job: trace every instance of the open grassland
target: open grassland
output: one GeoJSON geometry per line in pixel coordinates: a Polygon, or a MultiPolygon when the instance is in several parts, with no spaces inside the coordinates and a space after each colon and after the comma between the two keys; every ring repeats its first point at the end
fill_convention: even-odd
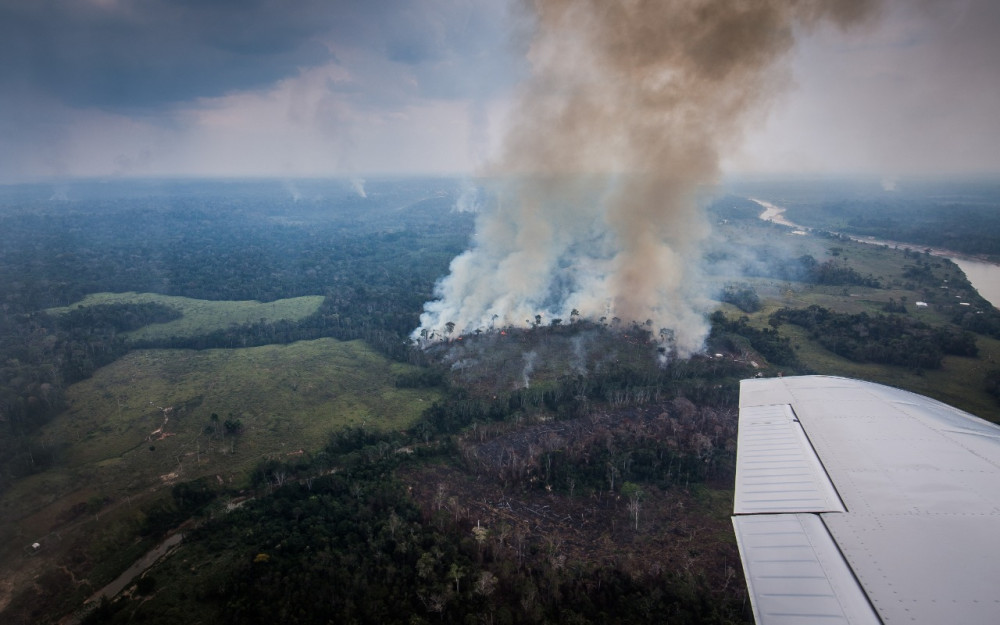
{"type": "MultiPolygon", "coordinates": [[[[1000,423],[1000,403],[985,391],[983,380],[987,371],[998,367],[1000,360],[1000,341],[981,335],[975,335],[980,354],[976,357],[945,356],[942,369],[918,371],[899,366],[855,362],[833,353],[811,338],[808,330],[788,323],[780,325],[779,333],[790,340],[800,361],[815,373],[864,379],[904,389],[934,398],[991,421],[1000,423]]],[[[750,324],[759,328],[767,327],[770,314],[781,307],[802,308],[816,304],[841,313],[860,313],[878,314],[883,292],[862,293],[859,288],[852,298],[839,297],[823,292],[825,288],[794,284],[792,294],[787,297],[764,300],[762,310],[750,316],[750,324]]],[[[932,308],[914,308],[910,299],[909,314],[911,318],[933,325],[941,324],[943,315],[932,308]]],[[[730,317],[744,314],[729,307],[725,310],[730,317]]]]}
{"type": "Polygon", "coordinates": [[[147,293],[126,292],[122,293],[101,293],[91,294],[70,306],[48,309],[50,314],[62,314],[79,307],[118,304],[138,304],[153,303],[167,306],[181,312],[182,317],[169,322],[153,324],[124,334],[130,341],[139,342],[200,336],[235,325],[243,325],[260,322],[299,321],[317,312],[323,301],[323,296],[306,296],[279,300],[264,303],[256,301],[214,301],[147,293]]]}
{"type": "MultiPolygon", "coordinates": [[[[750,326],[767,329],[769,316],[780,308],[806,308],[814,304],[838,313],[879,315],[890,301],[905,304],[907,318],[934,326],[950,325],[958,302],[972,302],[974,306],[986,305],[972,291],[962,286],[961,269],[947,259],[883,245],[875,245],[848,240],[788,234],[789,230],[768,224],[760,225],[741,223],[735,238],[751,244],[755,239],[773,241],[774,245],[789,250],[786,257],[809,253],[821,262],[833,261],[879,281],[882,288],[812,284],[766,277],[742,278],[760,296],[761,310],[749,315],[728,304],[721,307],[729,318],[748,315],[750,326]],[[920,263],[926,264],[934,278],[919,281],[907,272],[920,263]],[[928,307],[916,307],[916,301],[930,302],[928,307]]],[[[1000,341],[977,334],[978,358],[946,356],[941,369],[920,371],[902,366],[853,362],[826,349],[803,328],[787,323],[780,326],[779,333],[790,340],[801,363],[815,373],[865,379],[901,388],[929,396],[991,421],[1000,423],[1000,404],[985,391],[983,379],[987,371],[998,367],[1000,360],[1000,341]]]]}
{"type": "Polygon", "coordinates": [[[863,379],[907,390],[931,397],[992,422],[1000,423],[1000,404],[983,389],[982,378],[988,369],[995,368],[1000,355],[1000,341],[981,336],[976,338],[981,354],[976,358],[946,356],[942,369],[916,372],[907,368],[869,363],[857,363],[834,354],[810,339],[806,330],[786,323],[780,330],[781,334],[790,338],[800,359],[817,373],[863,379]]]}
{"type": "Polygon", "coordinates": [[[323,447],[329,432],[352,425],[382,430],[405,428],[440,395],[435,390],[395,388],[394,379],[414,368],[384,359],[360,341],[343,342],[327,339],[231,350],[137,350],[68,389],[69,408],[44,428],[39,437],[58,451],[55,467],[17,482],[0,500],[0,514],[11,523],[0,526],[7,544],[19,548],[39,539],[65,521],[66,511],[76,504],[96,501],[94,508],[129,505],[174,484],[206,476],[237,488],[246,482],[250,471],[263,459],[274,458],[289,461],[323,447]]]}
{"type": "MultiPolygon", "coordinates": [[[[872,363],[858,363],[842,357],[826,349],[816,341],[811,339],[807,330],[791,324],[783,324],[779,331],[781,335],[790,339],[800,360],[816,373],[863,379],[904,389],[934,398],[990,421],[1000,424],[1000,403],[986,392],[984,386],[984,376],[988,370],[995,369],[1000,361],[1000,341],[979,335],[975,338],[980,354],[976,357],[945,356],[942,369],[917,370],[904,367],[872,363]]],[[[851,312],[841,308],[840,312],[851,312]]],[[[913,316],[922,320],[921,315],[913,316]]]]}

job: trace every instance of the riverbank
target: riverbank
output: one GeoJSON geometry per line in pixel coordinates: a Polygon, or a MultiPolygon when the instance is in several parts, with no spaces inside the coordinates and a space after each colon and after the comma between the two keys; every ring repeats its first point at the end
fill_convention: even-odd
{"type": "MultiPolygon", "coordinates": [[[[880,245],[902,249],[910,249],[927,252],[931,255],[946,258],[956,264],[965,274],[969,281],[979,294],[996,308],[1000,309],[1000,264],[941,248],[922,246],[917,244],[837,233],[847,237],[856,242],[874,245],[880,245]]],[[[795,233],[809,233],[812,229],[790,221],[784,215],[786,209],[765,201],[749,198],[764,209],[759,215],[760,219],[795,229],[795,233]]]]}

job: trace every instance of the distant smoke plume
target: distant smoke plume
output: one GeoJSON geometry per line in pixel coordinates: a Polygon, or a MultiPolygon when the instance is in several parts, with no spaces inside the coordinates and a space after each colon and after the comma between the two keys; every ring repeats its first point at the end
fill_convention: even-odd
{"type": "Polygon", "coordinates": [[[282,183],[284,188],[288,193],[293,202],[297,203],[302,199],[302,195],[298,187],[293,180],[286,180],[282,183]]]}
{"type": "Polygon", "coordinates": [[[528,388],[530,385],[530,378],[532,373],[533,373],[538,354],[534,351],[531,351],[523,354],[524,366],[522,373],[522,379],[524,388],[528,388]]]}
{"type": "Polygon", "coordinates": [[[461,334],[491,327],[530,325],[536,316],[568,319],[575,309],[581,318],[617,317],[626,322],[637,322],[671,340],[681,356],[700,350],[708,327],[704,315],[710,303],[699,276],[700,244],[709,234],[695,195],[717,179],[720,155],[740,142],[743,127],[784,81],[783,67],[778,63],[792,47],[794,30],[828,19],[844,27],[867,16],[875,2],[862,0],[536,0],[524,3],[534,13],[535,29],[528,57],[532,72],[522,91],[501,155],[485,172],[495,183],[496,203],[479,213],[474,247],[453,260],[450,274],[437,285],[437,300],[427,303],[415,337],[444,337],[448,322],[461,334]]]}
{"type": "Polygon", "coordinates": [[[362,177],[355,176],[350,179],[351,187],[360,198],[367,198],[367,194],[365,188],[365,181],[362,177]]]}
{"type": "Polygon", "coordinates": [[[459,193],[454,205],[454,210],[458,212],[469,212],[474,213],[479,212],[482,207],[483,202],[481,189],[470,181],[462,181],[459,193]]]}

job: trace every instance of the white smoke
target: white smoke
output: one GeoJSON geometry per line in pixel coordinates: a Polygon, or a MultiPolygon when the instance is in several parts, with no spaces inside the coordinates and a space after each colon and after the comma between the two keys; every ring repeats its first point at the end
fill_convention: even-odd
{"type": "Polygon", "coordinates": [[[350,184],[352,188],[360,198],[367,198],[367,194],[365,188],[365,179],[360,177],[355,176],[350,179],[350,184]]]}
{"type": "Polygon", "coordinates": [[[570,361],[570,365],[574,373],[585,375],[587,372],[587,355],[586,342],[588,338],[586,334],[577,334],[571,338],[572,356],[570,361]]]}
{"type": "Polygon", "coordinates": [[[702,291],[695,260],[697,242],[707,234],[707,228],[696,212],[683,232],[686,238],[666,237],[673,245],[657,245],[653,239],[639,236],[635,242],[649,264],[638,266],[622,244],[623,234],[609,223],[607,198],[626,192],[627,178],[613,180],[562,182],[549,193],[540,187],[549,183],[527,180],[507,183],[500,192],[494,209],[479,214],[475,246],[452,261],[449,276],[436,285],[437,300],[426,304],[421,326],[442,336],[449,320],[460,334],[492,327],[527,326],[540,314],[544,320],[572,318],[574,310],[580,318],[620,317],[625,320],[652,321],[652,329],[685,327],[692,331],[678,340],[679,350],[689,354],[700,346],[706,327],[703,314],[711,302],[702,291]],[[651,282],[645,298],[629,300],[622,284],[644,285],[651,282]],[[545,211],[523,199],[543,196],[545,211]],[[577,189],[571,198],[560,197],[570,187],[577,189]]]}
{"type": "Polygon", "coordinates": [[[463,180],[454,207],[455,212],[460,212],[479,213],[484,204],[484,200],[480,187],[470,180],[463,180]]]}
{"type": "Polygon", "coordinates": [[[282,185],[294,203],[298,203],[302,198],[302,194],[299,189],[297,185],[294,181],[286,179],[287,180],[283,180],[282,185]]]}
{"type": "Polygon", "coordinates": [[[524,365],[522,372],[523,388],[529,388],[530,384],[530,377],[534,370],[538,354],[534,350],[523,354],[524,365]]]}
{"type": "Polygon", "coordinates": [[[745,123],[785,81],[780,61],[792,46],[794,26],[829,17],[844,25],[865,15],[869,0],[673,0],[669,1],[533,0],[536,29],[528,57],[532,69],[499,158],[487,168],[496,201],[479,209],[473,246],[451,262],[450,274],[436,285],[436,301],[428,302],[413,338],[443,337],[448,323],[460,334],[506,326],[528,326],[536,318],[620,318],[620,328],[636,323],[670,345],[670,352],[684,357],[700,350],[708,329],[706,314],[712,304],[699,269],[701,245],[710,232],[696,199],[699,190],[716,182],[720,155],[738,144],[745,123]]]}

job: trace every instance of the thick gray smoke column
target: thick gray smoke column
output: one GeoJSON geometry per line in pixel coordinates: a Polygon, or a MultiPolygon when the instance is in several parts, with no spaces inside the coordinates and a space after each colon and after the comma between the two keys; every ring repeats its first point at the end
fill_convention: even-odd
{"type": "Polygon", "coordinates": [[[842,26],[866,16],[873,2],[858,0],[537,0],[526,4],[534,13],[536,28],[529,54],[532,73],[522,92],[502,154],[486,173],[496,182],[497,206],[480,214],[473,248],[453,260],[450,274],[437,285],[438,300],[427,303],[415,336],[445,338],[449,321],[457,334],[493,327],[528,325],[541,313],[544,323],[558,316],[568,321],[574,309],[583,318],[614,317],[669,331],[681,356],[699,350],[707,330],[704,312],[710,304],[698,275],[699,247],[709,231],[695,199],[697,190],[717,180],[720,153],[738,144],[743,126],[785,81],[780,61],[793,45],[793,29],[830,18],[842,26]]]}

